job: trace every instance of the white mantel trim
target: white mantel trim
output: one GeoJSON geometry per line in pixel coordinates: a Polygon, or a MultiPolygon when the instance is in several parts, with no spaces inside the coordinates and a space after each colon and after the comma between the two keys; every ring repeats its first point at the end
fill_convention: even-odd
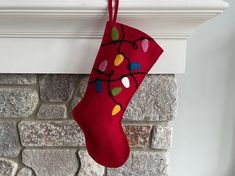
{"type": "MultiPolygon", "coordinates": [[[[101,10],[102,11],[106,10],[107,6],[107,0],[55,0],[52,1],[42,0],[33,1],[35,0],[20,0],[15,1],[9,0],[1,0],[0,3],[1,4],[0,9],[3,10],[17,11],[21,10],[25,11],[26,10],[79,10],[93,10],[97,11],[101,10]]],[[[120,9],[123,10],[148,10],[146,11],[153,10],[167,10],[171,9],[178,10],[188,9],[193,10],[193,9],[198,10],[222,10],[228,7],[228,3],[222,0],[166,0],[124,0],[120,2],[120,9]]]]}
{"type": "MultiPolygon", "coordinates": [[[[191,18],[197,21],[197,25],[223,12],[224,9],[228,7],[228,3],[221,0],[213,1],[208,1],[202,0],[198,1],[194,0],[189,1],[187,0],[174,1],[164,0],[166,1],[148,0],[145,1],[141,0],[124,0],[120,2],[120,7],[118,17],[122,23],[123,19],[126,21],[133,19],[143,19],[142,23],[156,19],[161,20],[161,24],[164,19],[172,19],[180,21],[181,28],[186,28],[188,25],[187,19],[191,18]]],[[[81,19],[89,21],[107,17],[107,0],[59,0],[49,1],[43,0],[5,1],[0,0],[0,20],[2,18],[11,20],[15,18],[28,20],[29,26],[32,21],[28,19],[38,20],[42,18],[47,19],[55,18],[63,20],[70,19],[81,19]]],[[[91,32],[77,31],[63,31],[59,32],[55,31],[49,32],[49,28],[47,32],[37,29],[25,32],[21,31],[20,26],[16,26],[15,32],[1,31],[0,29],[0,36],[3,37],[67,37],[98,38],[102,37],[102,31],[91,32]]],[[[168,33],[160,32],[156,29],[155,32],[148,32],[148,28],[144,30],[155,38],[188,38],[193,32],[196,26],[193,26],[185,32],[181,31],[177,32],[173,31],[168,33]]],[[[65,24],[61,23],[61,27],[65,24]]]]}
{"type": "MultiPolygon", "coordinates": [[[[1,63],[0,68],[0,72],[35,73],[89,73],[98,48],[103,32],[103,28],[107,18],[107,0],[56,0],[50,1],[44,0],[10,1],[12,0],[4,1],[0,0],[0,47],[8,52],[0,52],[1,63]],[[93,48],[89,54],[79,53],[75,51],[82,47],[91,42],[93,48]],[[45,44],[41,41],[50,42],[53,46],[58,46],[57,50],[62,53],[58,54],[54,51],[44,47],[45,44]],[[74,65],[66,68],[57,63],[58,59],[59,56],[59,62],[66,62],[74,63],[74,65]],[[28,51],[29,43],[24,42],[28,37],[32,46],[31,51],[28,51]],[[74,45],[73,50],[68,51],[67,45],[74,45]],[[20,55],[25,58],[15,62],[15,57],[21,57],[20,55]],[[9,62],[15,64],[9,69],[9,62]],[[33,53],[37,56],[32,60],[33,53]],[[20,42],[21,49],[16,43],[20,42]],[[26,61],[29,65],[23,65],[26,61]],[[66,41],[61,43],[62,39],[66,41]]],[[[140,29],[149,34],[158,41],[165,50],[161,60],[152,68],[151,73],[185,73],[187,39],[191,36],[196,28],[202,23],[223,12],[224,9],[228,7],[228,3],[221,0],[217,0],[213,1],[209,0],[205,1],[189,0],[181,0],[177,1],[161,0],[124,0],[120,2],[120,8],[118,16],[118,21],[140,29]]]]}

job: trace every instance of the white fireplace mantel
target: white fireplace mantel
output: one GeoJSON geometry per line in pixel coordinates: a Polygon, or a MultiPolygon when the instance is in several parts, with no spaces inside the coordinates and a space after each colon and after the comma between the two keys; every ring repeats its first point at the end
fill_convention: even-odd
{"type": "MultiPolygon", "coordinates": [[[[102,35],[107,17],[107,0],[0,0],[0,73],[90,73],[91,68],[100,45],[102,35]]],[[[125,0],[121,0],[118,17],[118,21],[140,29],[149,34],[156,39],[159,44],[163,47],[165,51],[158,63],[152,68],[151,73],[185,73],[185,68],[187,40],[192,34],[195,29],[202,23],[223,12],[224,9],[228,7],[228,3],[221,0],[125,0]]]]}

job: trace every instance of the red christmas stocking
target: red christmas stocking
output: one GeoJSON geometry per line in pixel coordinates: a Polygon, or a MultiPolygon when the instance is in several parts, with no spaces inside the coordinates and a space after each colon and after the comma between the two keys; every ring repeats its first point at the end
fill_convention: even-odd
{"type": "Polygon", "coordinates": [[[83,131],[85,136],[87,150],[91,157],[100,164],[107,167],[118,167],[124,164],[128,157],[130,152],[128,142],[123,130],[121,123],[123,115],[128,104],[133,95],[150,69],[155,63],[163,51],[161,47],[148,35],[141,31],[120,23],[116,23],[116,19],[118,7],[118,0],[116,0],[114,16],[112,20],[112,0],[109,0],[109,20],[106,25],[101,45],[94,64],[89,80],[89,84],[85,93],[84,97],[78,105],[74,108],[72,113],[74,118],[83,131]]]}

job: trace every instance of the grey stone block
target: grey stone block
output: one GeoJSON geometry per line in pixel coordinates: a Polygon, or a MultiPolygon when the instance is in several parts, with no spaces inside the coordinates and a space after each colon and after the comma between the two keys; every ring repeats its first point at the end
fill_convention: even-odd
{"type": "Polygon", "coordinates": [[[78,176],[103,176],[105,172],[105,168],[94,161],[89,155],[87,151],[80,151],[78,152],[81,163],[81,166],[79,171],[78,176]]]}
{"type": "Polygon", "coordinates": [[[73,108],[80,102],[84,95],[88,84],[89,76],[90,75],[80,75],[77,82],[78,84],[78,86],[73,99],[72,104],[72,108],[73,108]]]}
{"type": "Polygon", "coordinates": [[[124,131],[127,137],[129,145],[132,147],[146,147],[148,143],[150,136],[151,126],[149,125],[124,125],[124,131]]]}
{"type": "Polygon", "coordinates": [[[42,104],[39,109],[37,114],[37,118],[44,119],[61,119],[66,118],[66,106],[62,104],[42,104]]]}
{"type": "Polygon", "coordinates": [[[140,152],[132,152],[128,160],[122,167],[115,169],[108,169],[108,176],[168,176],[168,166],[166,157],[164,153],[150,152],[146,152],[142,151],[140,152]]]}
{"type": "Polygon", "coordinates": [[[176,116],[177,100],[177,87],[175,77],[174,75],[147,75],[138,89],[132,98],[131,102],[130,102],[124,115],[124,120],[133,121],[167,121],[171,120],[176,116]]]}
{"type": "Polygon", "coordinates": [[[155,149],[170,149],[171,144],[172,140],[172,128],[168,126],[158,125],[153,128],[153,132],[151,144],[151,147],[155,149]]]}
{"type": "Polygon", "coordinates": [[[34,74],[0,74],[0,84],[16,84],[20,85],[25,84],[36,84],[36,75],[34,74]]]}
{"type": "Polygon", "coordinates": [[[21,149],[21,147],[19,141],[18,133],[17,131],[16,124],[15,122],[5,121],[0,121],[0,156],[11,157],[17,157],[21,149]]]}
{"type": "Polygon", "coordinates": [[[78,160],[76,156],[76,154],[77,150],[71,149],[24,149],[22,153],[22,162],[27,166],[33,169],[34,171],[37,176],[74,176],[78,169],[78,160]]]}
{"type": "Polygon", "coordinates": [[[21,117],[27,117],[31,115],[34,111],[37,106],[39,100],[37,91],[33,89],[29,88],[0,88],[0,118],[4,118],[21,117]]]}
{"type": "Polygon", "coordinates": [[[32,169],[25,167],[22,168],[22,170],[21,168],[17,174],[17,176],[35,176],[34,171],[33,173],[32,169]]]}
{"type": "Polygon", "coordinates": [[[0,176],[15,176],[16,171],[18,166],[17,163],[14,162],[8,159],[0,158],[0,176]]]}
{"type": "Polygon", "coordinates": [[[84,136],[81,130],[75,122],[74,120],[65,120],[57,121],[53,120],[55,121],[23,121],[18,125],[20,134],[21,142],[23,146],[73,146],[84,145],[84,136]]]}
{"type": "Polygon", "coordinates": [[[59,102],[68,101],[70,98],[74,89],[78,76],[76,75],[58,75],[52,74],[54,75],[40,75],[39,78],[40,96],[42,101],[51,102],[59,102]]]}

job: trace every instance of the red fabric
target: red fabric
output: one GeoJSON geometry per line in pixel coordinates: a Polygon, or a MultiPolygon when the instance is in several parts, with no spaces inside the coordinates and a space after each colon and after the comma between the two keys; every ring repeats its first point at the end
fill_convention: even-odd
{"type": "Polygon", "coordinates": [[[109,17],[109,21],[112,22],[116,22],[118,9],[119,5],[119,0],[116,0],[115,3],[114,16],[112,14],[112,0],[108,0],[108,5],[109,17]]]}
{"type": "Polygon", "coordinates": [[[116,23],[115,20],[107,22],[104,33],[101,45],[94,64],[89,80],[88,86],[84,96],[80,103],[74,108],[72,113],[74,118],[85,134],[86,146],[89,154],[96,162],[104,166],[116,168],[124,164],[128,157],[130,152],[128,142],[121,125],[123,114],[130,100],[147,73],[155,63],[163,51],[161,47],[149,36],[141,31],[120,23],[116,23]],[[118,67],[114,65],[115,56],[121,53],[124,55],[124,59],[118,67]],[[117,29],[119,35],[118,40],[114,40],[111,36],[113,26],[117,29]],[[123,77],[127,77],[130,83],[130,87],[126,88],[121,81],[123,77]],[[112,95],[112,89],[116,87],[121,88],[121,92],[115,96],[112,95]],[[120,105],[121,110],[114,115],[111,114],[115,105],[120,105]],[[101,67],[100,65],[104,60],[108,61],[101,67]],[[146,44],[143,48],[143,43],[149,44],[146,52],[146,44]],[[131,67],[130,63],[135,63],[131,67]]]}

